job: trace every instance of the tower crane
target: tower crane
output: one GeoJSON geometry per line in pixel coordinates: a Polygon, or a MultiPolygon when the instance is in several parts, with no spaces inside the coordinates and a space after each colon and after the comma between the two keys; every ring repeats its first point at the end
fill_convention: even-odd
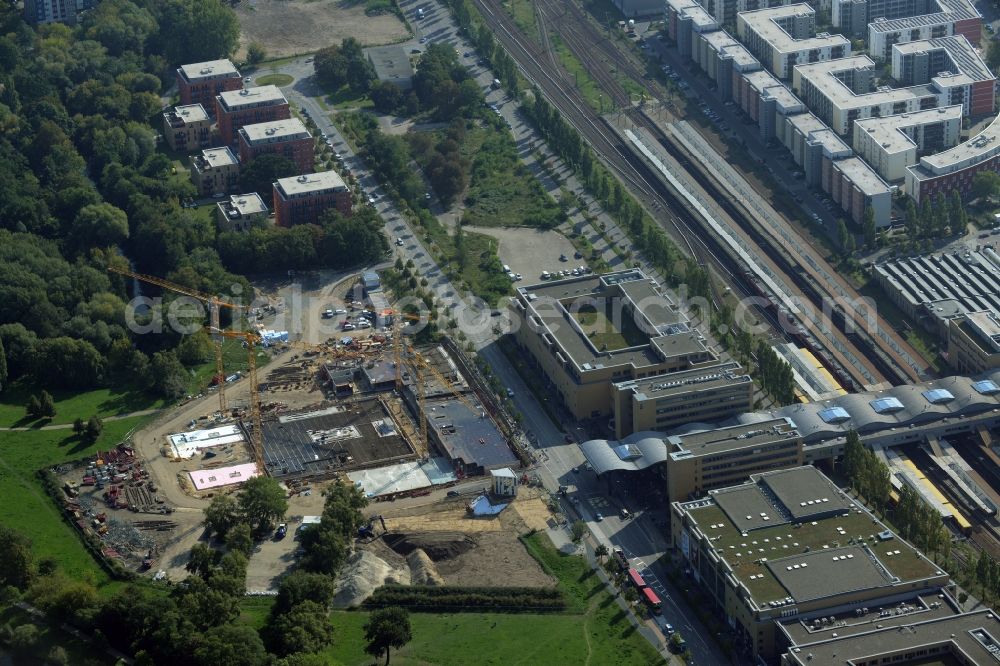
{"type": "MultiPolygon", "coordinates": [[[[194,298],[205,303],[209,309],[209,321],[211,330],[216,331],[221,330],[219,319],[219,307],[232,308],[236,313],[242,313],[248,310],[247,306],[223,300],[213,295],[207,294],[182,286],[159,277],[134,272],[130,270],[109,265],[106,270],[160,287],[167,290],[194,298]]],[[[225,391],[225,373],[223,365],[223,350],[220,336],[216,335],[214,339],[214,350],[220,411],[225,413],[227,406],[225,391]]]]}

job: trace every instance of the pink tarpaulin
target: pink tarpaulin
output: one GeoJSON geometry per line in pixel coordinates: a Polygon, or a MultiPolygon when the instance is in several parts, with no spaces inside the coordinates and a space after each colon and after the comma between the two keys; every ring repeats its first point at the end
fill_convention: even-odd
{"type": "Polygon", "coordinates": [[[252,463],[238,465],[207,470],[199,470],[189,472],[192,482],[197,490],[201,490],[241,483],[258,475],[256,465],[252,463]]]}

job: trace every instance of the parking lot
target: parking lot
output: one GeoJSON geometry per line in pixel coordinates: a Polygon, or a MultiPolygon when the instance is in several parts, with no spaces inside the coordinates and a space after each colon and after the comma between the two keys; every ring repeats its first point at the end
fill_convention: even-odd
{"type": "Polygon", "coordinates": [[[466,230],[491,236],[499,241],[498,253],[501,263],[509,267],[512,273],[520,274],[527,285],[536,282],[540,279],[542,269],[552,273],[563,270],[571,271],[575,268],[586,265],[586,261],[581,257],[577,257],[572,243],[562,234],[556,231],[545,231],[527,228],[508,228],[467,226],[466,230]],[[560,261],[561,256],[565,257],[567,261],[560,261]]]}

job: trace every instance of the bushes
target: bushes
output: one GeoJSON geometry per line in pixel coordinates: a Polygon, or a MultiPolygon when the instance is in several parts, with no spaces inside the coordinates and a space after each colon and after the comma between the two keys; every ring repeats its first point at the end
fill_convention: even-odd
{"type": "Polygon", "coordinates": [[[553,588],[529,588],[513,587],[507,588],[485,587],[427,587],[389,585],[378,588],[364,603],[368,607],[399,606],[422,612],[472,611],[476,612],[495,611],[524,612],[563,611],[567,607],[561,591],[553,588]]]}

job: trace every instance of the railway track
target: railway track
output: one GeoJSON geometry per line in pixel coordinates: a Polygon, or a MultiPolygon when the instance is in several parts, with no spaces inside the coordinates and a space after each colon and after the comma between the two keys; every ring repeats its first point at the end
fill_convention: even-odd
{"type": "MultiPolygon", "coordinates": [[[[625,179],[643,202],[666,215],[667,230],[703,264],[710,263],[737,282],[730,262],[719,259],[717,251],[710,248],[689,216],[671,214],[669,203],[678,203],[643,163],[637,166],[637,156],[606,129],[597,124],[603,122],[566,80],[563,67],[553,66],[550,73],[539,65],[553,57],[547,35],[541,38],[547,49],[523,37],[498,0],[476,0],[498,38],[533,82],[548,93],[549,99],[606,160],[611,168],[625,179]]],[[[644,73],[601,32],[576,3],[553,0],[537,0],[536,7],[541,32],[547,32],[547,26],[554,26],[561,39],[615,103],[625,108],[630,120],[647,130],[669,149],[662,131],[640,110],[631,106],[631,95],[609,70],[608,63],[638,82],[645,78],[644,73]]],[[[843,338],[838,340],[859,361],[863,359],[877,366],[877,373],[896,384],[921,380],[920,374],[894,349],[893,344],[916,360],[916,353],[890,329],[880,326],[881,335],[892,339],[891,344],[874,338],[864,339],[852,326],[863,329],[857,313],[840,308],[834,308],[834,325],[843,338]],[[859,344],[873,353],[862,353],[859,344]]],[[[821,307],[825,300],[836,301],[836,293],[824,293],[822,277],[808,264],[790,262],[787,257],[775,257],[783,251],[780,240],[764,238],[754,229],[755,244],[771,256],[780,259],[781,272],[802,292],[805,299],[821,307]]],[[[695,170],[693,174],[701,187],[718,201],[728,203],[728,199],[711,180],[695,170]]],[[[748,224],[744,213],[730,207],[729,214],[745,228],[748,224]]],[[[752,293],[744,287],[744,294],[752,293]]]]}

